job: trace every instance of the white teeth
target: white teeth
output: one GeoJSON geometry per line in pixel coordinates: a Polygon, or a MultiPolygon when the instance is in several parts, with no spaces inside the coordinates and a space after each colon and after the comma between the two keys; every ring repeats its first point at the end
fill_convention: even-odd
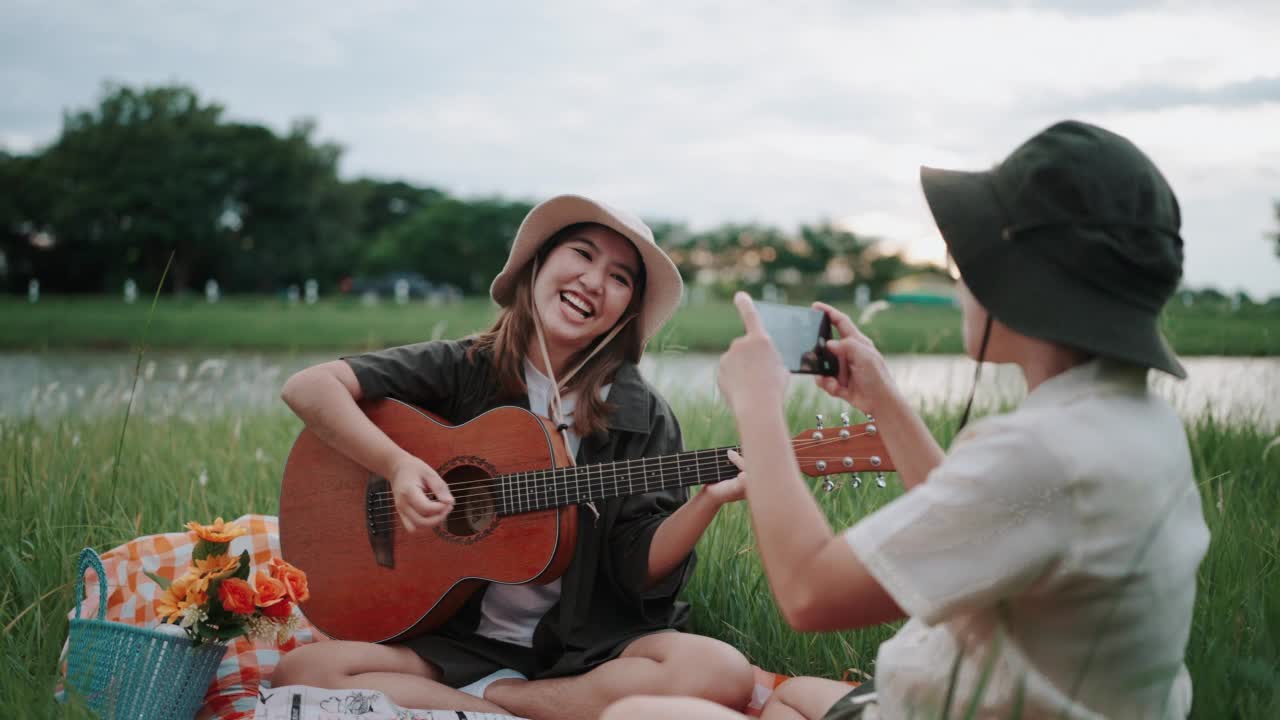
{"type": "Polygon", "coordinates": [[[560,298],[568,303],[586,317],[590,317],[593,314],[591,309],[581,300],[571,294],[562,292],[560,298]]]}

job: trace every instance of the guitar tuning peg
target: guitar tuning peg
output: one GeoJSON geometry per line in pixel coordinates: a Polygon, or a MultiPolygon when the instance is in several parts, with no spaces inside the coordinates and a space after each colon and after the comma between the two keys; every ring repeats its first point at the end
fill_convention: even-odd
{"type": "Polygon", "coordinates": [[[825,492],[830,493],[836,489],[836,485],[832,478],[828,477],[823,480],[823,488],[825,492]]]}
{"type": "Polygon", "coordinates": [[[872,414],[866,412],[865,417],[867,422],[874,422],[875,419],[872,414]]]}
{"type": "Polygon", "coordinates": [[[850,424],[850,415],[846,412],[841,412],[840,415],[841,420],[844,427],[848,427],[850,424]]]}
{"type": "Polygon", "coordinates": [[[824,429],[824,416],[821,414],[817,414],[816,417],[817,429],[824,429]]]}
{"type": "Polygon", "coordinates": [[[887,487],[887,483],[883,472],[876,472],[876,483],[878,487],[883,489],[887,487]]]}
{"type": "Polygon", "coordinates": [[[862,481],[859,475],[855,473],[850,473],[850,485],[855,489],[860,488],[862,481]]]}

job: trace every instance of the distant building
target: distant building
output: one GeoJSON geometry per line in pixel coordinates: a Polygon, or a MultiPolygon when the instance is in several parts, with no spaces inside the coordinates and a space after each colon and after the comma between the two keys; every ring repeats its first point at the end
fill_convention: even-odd
{"type": "Polygon", "coordinates": [[[886,298],[890,303],[901,304],[958,305],[958,300],[955,282],[948,277],[935,273],[917,273],[897,279],[886,286],[886,298]]]}

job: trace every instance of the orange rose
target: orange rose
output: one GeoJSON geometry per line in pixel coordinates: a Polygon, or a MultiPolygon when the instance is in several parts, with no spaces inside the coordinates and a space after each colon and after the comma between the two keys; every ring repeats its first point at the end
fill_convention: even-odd
{"type": "Polygon", "coordinates": [[[269,564],[272,576],[284,583],[289,598],[295,603],[306,602],[309,598],[309,588],[305,572],[279,558],[272,558],[269,564]]]}
{"type": "Polygon", "coordinates": [[[268,606],[260,608],[262,615],[273,620],[283,620],[288,618],[292,611],[292,604],[288,598],[282,598],[280,601],[268,606]]]}
{"type": "Polygon", "coordinates": [[[283,601],[288,602],[286,587],[282,581],[271,577],[263,570],[259,570],[255,576],[254,583],[256,592],[255,603],[258,607],[265,608],[279,603],[283,601]]]}
{"type": "Polygon", "coordinates": [[[246,529],[233,523],[225,523],[219,516],[213,524],[206,526],[194,521],[189,522],[185,525],[189,530],[196,534],[199,539],[212,543],[226,543],[247,533],[246,529]]]}
{"type": "Polygon", "coordinates": [[[246,615],[253,613],[255,594],[253,588],[246,582],[238,578],[227,578],[220,583],[219,590],[219,598],[224,609],[235,614],[246,615]]]}

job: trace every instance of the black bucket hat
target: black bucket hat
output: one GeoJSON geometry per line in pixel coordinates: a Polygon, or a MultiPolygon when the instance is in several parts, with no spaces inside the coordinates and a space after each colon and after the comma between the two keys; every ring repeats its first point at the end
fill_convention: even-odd
{"type": "Polygon", "coordinates": [[[993,169],[982,172],[964,172],[921,167],[921,181],[930,209],[963,279],[976,299],[997,319],[1019,333],[1068,345],[1100,355],[1158,369],[1184,379],[1187,374],[1158,328],[1161,309],[1178,287],[1183,259],[1179,206],[1172,190],[1155,165],[1130,141],[1104,129],[1077,121],[1063,121],[1033,136],[993,169]]]}

